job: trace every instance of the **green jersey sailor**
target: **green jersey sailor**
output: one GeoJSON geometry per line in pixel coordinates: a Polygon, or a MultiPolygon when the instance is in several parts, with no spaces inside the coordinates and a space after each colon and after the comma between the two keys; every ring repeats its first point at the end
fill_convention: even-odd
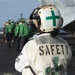
{"type": "Polygon", "coordinates": [[[6,23],[5,27],[5,31],[7,42],[8,47],[10,48],[11,46],[10,47],[11,44],[13,31],[13,27],[9,21],[10,21],[10,20],[6,23]]]}
{"type": "Polygon", "coordinates": [[[51,5],[43,5],[45,6],[40,6],[39,9],[37,7],[35,10],[33,13],[33,14],[32,18],[34,23],[35,23],[35,27],[36,26],[39,33],[38,35],[26,43],[26,44],[23,48],[19,56],[16,58],[15,63],[15,68],[17,71],[22,73],[22,75],[67,75],[67,66],[71,59],[72,55],[71,49],[68,43],[63,39],[59,36],[58,37],[59,30],[60,30],[63,23],[63,20],[58,9],[55,6],[51,5]]]}

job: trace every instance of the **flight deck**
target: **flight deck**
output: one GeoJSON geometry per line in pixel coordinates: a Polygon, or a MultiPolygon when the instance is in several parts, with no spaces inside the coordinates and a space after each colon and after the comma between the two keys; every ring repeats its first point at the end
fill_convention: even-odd
{"type": "MultiPolygon", "coordinates": [[[[20,51],[17,52],[16,50],[16,46],[15,43],[13,43],[11,44],[11,48],[9,48],[8,49],[7,44],[4,43],[2,39],[2,35],[0,35],[0,75],[21,75],[21,73],[17,72],[14,67],[15,60],[18,55],[19,55],[20,51]]],[[[68,71],[68,75],[75,75],[75,38],[71,37],[70,38],[68,37],[63,38],[69,43],[72,49],[73,54],[72,59],[68,66],[68,70],[66,71],[68,71]]]]}

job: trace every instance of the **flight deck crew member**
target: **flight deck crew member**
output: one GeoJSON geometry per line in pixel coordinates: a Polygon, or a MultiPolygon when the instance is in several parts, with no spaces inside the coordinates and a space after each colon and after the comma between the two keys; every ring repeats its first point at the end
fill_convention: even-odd
{"type": "Polygon", "coordinates": [[[15,38],[14,31],[15,25],[14,20],[10,20],[10,24],[12,25],[12,30],[13,28],[12,33],[12,42],[15,42],[15,38]]]}
{"type": "Polygon", "coordinates": [[[26,23],[26,22],[21,20],[19,23],[15,32],[17,36],[17,38],[18,50],[16,51],[18,51],[22,50],[23,46],[24,46],[28,39],[27,40],[29,33],[29,29],[26,23]]]}
{"type": "Polygon", "coordinates": [[[40,6],[40,8],[38,11],[37,9],[34,11],[37,11],[38,16],[35,15],[34,18],[35,16],[35,21],[37,21],[37,26],[36,24],[37,30],[38,30],[40,34],[37,35],[36,38],[34,38],[27,42],[23,48],[19,56],[16,58],[15,63],[15,68],[17,71],[22,73],[22,75],[67,75],[67,67],[69,62],[70,62],[72,55],[71,49],[68,43],[63,39],[59,36],[58,35],[60,29],[62,25],[62,18],[58,9],[54,6],[49,5],[49,6],[47,5],[43,5],[45,6],[40,6]],[[36,18],[37,17],[39,18],[36,18]]]}
{"type": "Polygon", "coordinates": [[[9,48],[11,47],[10,44],[11,46],[12,36],[12,32],[13,28],[9,21],[5,24],[7,24],[5,27],[6,38],[7,40],[7,44],[9,48]]]}
{"type": "Polygon", "coordinates": [[[21,45],[20,43],[21,49],[21,51],[23,47],[26,43],[28,41],[29,29],[27,25],[26,21],[20,21],[19,25],[20,27],[20,32],[19,37],[21,37],[20,41],[21,45]]]}
{"type": "Polygon", "coordinates": [[[15,41],[17,49],[17,51],[20,51],[20,43],[19,30],[19,22],[17,20],[15,23],[14,33],[15,37],[15,41]]]}

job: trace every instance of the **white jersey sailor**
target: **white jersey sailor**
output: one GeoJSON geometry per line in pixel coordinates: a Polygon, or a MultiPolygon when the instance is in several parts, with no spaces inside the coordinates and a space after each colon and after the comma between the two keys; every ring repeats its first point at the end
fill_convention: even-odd
{"type": "MultiPolygon", "coordinates": [[[[60,13],[56,7],[52,6],[49,6],[48,5],[44,6],[39,7],[38,11],[37,9],[37,13],[39,17],[37,20],[36,16],[37,17],[35,14],[35,21],[36,19],[37,23],[36,26],[40,34],[37,35],[36,38],[34,38],[27,42],[19,56],[16,59],[15,64],[15,68],[18,72],[22,72],[23,75],[67,75],[67,66],[71,59],[72,55],[71,49],[69,45],[65,40],[58,36],[58,33],[62,25],[62,19],[60,15],[60,13]],[[38,23],[39,20],[40,23],[38,23]]],[[[33,18],[34,20],[34,17],[32,17],[33,18]]]]}

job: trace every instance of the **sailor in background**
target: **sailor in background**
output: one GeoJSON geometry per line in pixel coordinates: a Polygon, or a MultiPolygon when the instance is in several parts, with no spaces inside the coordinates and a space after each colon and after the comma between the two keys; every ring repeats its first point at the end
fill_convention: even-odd
{"type": "Polygon", "coordinates": [[[20,20],[19,23],[17,23],[16,22],[14,31],[15,35],[17,44],[17,51],[21,51],[26,42],[28,41],[29,29],[27,25],[25,20],[20,20]]]}
{"type": "Polygon", "coordinates": [[[20,21],[19,26],[20,27],[19,31],[20,43],[20,49],[22,50],[23,47],[28,40],[27,41],[27,37],[29,33],[29,29],[25,21],[20,21]]]}
{"type": "Polygon", "coordinates": [[[13,25],[12,27],[11,23],[9,19],[5,26],[5,32],[6,36],[7,44],[10,49],[11,46],[12,37],[13,31],[13,25]]]}
{"type": "Polygon", "coordinates": [[[11,18],[10,23],[12,27],[12,42],[16,41],[15,40],[15,37],[14,32],[15,24],[14,19],[13,21],[11,18]]]}
{"type": "Polygon", "coordinates": [[[5,29],[6,25],[8,25],[7,21],[6,23],[5,21],[3,24],[3,42],[6,43],[7,43],[6,36],[6,30],[5,29]]]}
{"type": "Polygon", "coordinates": [[[34,25],[38,28],[35,30],[38,30],[39,34],[34,38],[27,42],[23,48],[19,56],[16,58],[15,63],[15,68],[17,71],[22,73],[22,75],[67,75],[67,67],[69,62],[70,62],[72,55],[71,49],[68,43],[63,39],[59,36],[58,37],[59,30],[60,30],[63,23],[63,21],[59,11],[55,6],[47,5],[43,5],[45,6],[40,6],[38,10],[37,9],[34,11],[33,14],[32,18],[34,23],[36,24],[34,25]],[[36,11],[35,15],[34,13],[35,11],[36,11]]]}
{"type": "Polygon", "coordinates": [[[17,21],[15,22],[14,35],[14,39],[15,41],[14,42],[16,43],[17,51],[20,51],[20,43],[19,30],[19,21],[17,21]]]}

